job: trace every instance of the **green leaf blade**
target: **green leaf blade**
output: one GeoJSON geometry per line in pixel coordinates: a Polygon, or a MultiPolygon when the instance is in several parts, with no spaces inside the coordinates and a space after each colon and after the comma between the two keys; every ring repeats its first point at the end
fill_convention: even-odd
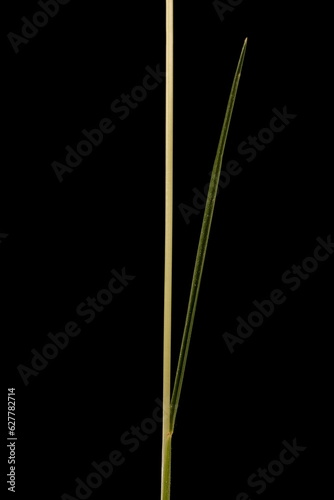
{"type": "Polygon", "coordinates": [[[209,237],[220,176],[224,151],[233,111],[245,56],[248,41],[246,37],[243,45],[232,85],[216,155],[210,181],[201,230],[195,263],[183,335],[176,374],[171,401],[171,432],[173,432],[175,424],[175,420],[179,404],[185,369],[193,326],[202,275],[209,237]]]}

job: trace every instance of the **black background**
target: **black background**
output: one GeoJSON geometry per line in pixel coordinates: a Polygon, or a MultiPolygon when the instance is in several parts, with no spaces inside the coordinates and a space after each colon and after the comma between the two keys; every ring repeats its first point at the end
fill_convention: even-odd
{"type": "MultiPolygon", "coordinates": [[[[6,34],[21,33],[23,15],[30,19],[40,9],[36,1],[3,2],[3,159],[1,172],[0,231],[8,236],[0,240],[2,366],[6,366],[2,396],[2,447],[6,444],[6,388],[16,387],[17,427],[17,498],[60,499],[64,492],[75,497],[75,478],[85,479],[93,470],[91,463],[106,460],[111,450],[120,449],[126,459],[90,498],[160,498],[161,425],[133,454],[119,441],[122,434],[151,416],[162,393],[164,211],[164,82],[122,120],[109,109],[113,101],[142,83],[147,67],[165,69],[165,2],[82,2],[71,0],[44,28],[15,54],[6,34]],[[60,183],[51,165],[55,161],[64,163],[66,145],[74,147],[82,138],[82,129],[92,130],[104,118],[112,118],[117,128],[60,183]],[[16,366],[30,366],[33,348],[40,352],[48,341],[47,334],[62,331],[66,322],[77,320],[83,331],[25,386],[16,366]],[[111,269],[123,269],[136,278],[89,325],[76,315],[76,306],[108,285],[111,269]]],[[[245,36],[249,43],[223,164],[235,158],[243,168],[217,199],[189,357],[173,442],[172,499],[190,498],[202,488],[208,498],[234,498],[244,490],[252,499],[303,498],[307,493],[318,499],[330,492],[327,456],[330,349],[333,294],[331,286],[333,255],[293,293],[280,281],[283,273],[312,255],[318,239],[332,234],[331,142],[325,117],[329,114],[326,86],[328,43],[325,8],[296,2],[286,7],[279,2],[245,0],[221,21],[210,0],[175,4],[175,93],[173,335],[173,372],[181,339],[202,214],[193,215],[187,225],[179,210],[180,203],[192,204],[194,186],[202,191],[209,179],[235,68],[245,36]],[[287,300],[231,355],[223,339],[223,332],[235,333],[238,315],[246,318],[254,308],[252,301],[268,299],[273,288],[285,289],[287,300]],[[284,440],[294,441],[308,448],[260,495],[246,484],[248,476],[278,457],[284,440]],[[240,143],[269,125],[273,108],[284,109],[298,116],[250,163],[237,152],[240,143]]],[[[8,468],[4,452],[3,471],[8,468]]]]}

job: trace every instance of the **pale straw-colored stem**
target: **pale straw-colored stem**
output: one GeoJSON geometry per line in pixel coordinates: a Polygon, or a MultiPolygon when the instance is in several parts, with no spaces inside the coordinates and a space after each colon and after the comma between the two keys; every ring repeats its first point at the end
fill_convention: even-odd
{"type": "Polygon", "coordinates": [[[173,205],[173,36],[173,0],[166,0],[166,113],[165,136],[165,149],[166,153],[165,164],[166,173],[165,176],[165,260],[164,283],[164,332],[163,355],[163,419],[161,489],[161,500],[169,500],[170,494],[171,439],[170,428],[171,375],[171,332],[172,300],[172,255],[173,205]]]}

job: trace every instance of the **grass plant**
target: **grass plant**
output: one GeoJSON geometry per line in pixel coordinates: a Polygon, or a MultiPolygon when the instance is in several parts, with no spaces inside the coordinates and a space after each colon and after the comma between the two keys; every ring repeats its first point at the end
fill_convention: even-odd
{"type": "Polygon", "coordinates": [[[172,314],[172,266],[173,222],[173,83],[174,79],[173,68],[173,16],[173,0],[166,0],[166,106],[165,141],[166,147],[165,168],[165,257],[164,280],[164,331],[163,354],[163,413],[161,487],[161,500],[170,500],[171,478],[172,439],[184,376],[195,315],[204,264],[220,176],[223,156],[245,55],[247,44],[247,38],[245,39],[238,62],[231,89],[210,181],[194,268],[182,340],[173,388],[171,393],[171,336],[172,314]]]}

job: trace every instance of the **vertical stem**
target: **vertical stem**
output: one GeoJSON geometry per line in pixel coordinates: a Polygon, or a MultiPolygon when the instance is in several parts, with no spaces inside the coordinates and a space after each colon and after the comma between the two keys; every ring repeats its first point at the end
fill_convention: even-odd
{"type": "Polygon", "coordinates": [[[163,425],[162,448],[161,500],[169,500],[170,496],[171,441],[170,426],[171,375],[171,327],[172,305],[172,248],[173,210],[173,36],[173,0],[166,0],[166,113],[165,136],[166,165],[165,190],[165,253],[164,298],[164,335],[163,358],[163,425]]]}

